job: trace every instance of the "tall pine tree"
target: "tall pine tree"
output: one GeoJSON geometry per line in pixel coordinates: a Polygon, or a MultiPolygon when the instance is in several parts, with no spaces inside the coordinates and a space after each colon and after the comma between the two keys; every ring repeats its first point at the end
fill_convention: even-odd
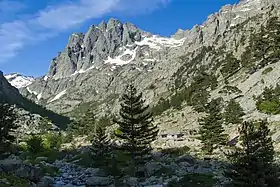
{"type": "Polygon", "coordinates": [[[271,138],[269,136],[269,131],[266,120],[258,123],[247,122],[243,123],[243,125],[240,131],[241,148],[236,148],[236,150],[229,154],[227,156],[231,164],[225,172],[225,176],[232,180],[231,181],[228,186],[237,187],[241,186],[244,187],[280,187],[279,174],[279,170],[276,166],[274,162],[274,154],[275,154],[271,138]]]}
{"type": "Polygon", "coordinates": [[[11,106],[3,104],[0,104],[0,157],[1,157],[3,153],[7,151],[9,147],[15,140],[15,135],[14,137],[15,131],[18,127],[15,123],[16,117],[16,116],[11,106]]]}
{"type": "Polygon", "coordinates": [[[132,158],[132,163],[133,175],[135,175],[136,170],[138,166],[145,163],[145,159],[149,154],[151,150],[150,143],[156,139],[158,132],[158,127],[152,124],[152,114],[149,110],[149,105],[144,106],[145,100],[142,99],[142,93],[138,94],[136,88],[131,84],[127,86],[127,87],[122,97],[121,108],[119,112],[121,119],[115,121],[119,126],[119,133],[115,133],[116,136],[124,141],[121,147],[122,150],[127,152],[132,158]]]}
{"type": "Polygon", "coordinates": [[[109,153],[110,145],[110,141],[107,136],[104,127],[99,127],[96,129],[96,133],[92,136],[94,136],[91,142],[92,142],[92,144],[91,148],[92,154],[97,162],[98,163],[102,164],[103,161],[106,161],[106,158],[110,156],[109,153]]]}
{"type": "Polygon", "coordinates": [[[203,150],[210,154],[214,151],[213,150],[226,143],[227,139],[227,135],[225,134],[224,133],[224,129],[222,126],[223,121],[222,120],[222,116],[220,106],[220,99],[214,99],[208,104],[207,109],[207,110],[209,114],[201,120],[200,125],[199,134],[200,132],[200,139],[203,145],[203,150]]]}
{"type": "Polygon", "coordinates": [[[245,113],[244,114],[243,109],[238,102],[237,102],[233,99],[231,100],[230,100],[225,110],[224,116],[227,123],[238,124],[242,123],[242,117],[245,113]]]}

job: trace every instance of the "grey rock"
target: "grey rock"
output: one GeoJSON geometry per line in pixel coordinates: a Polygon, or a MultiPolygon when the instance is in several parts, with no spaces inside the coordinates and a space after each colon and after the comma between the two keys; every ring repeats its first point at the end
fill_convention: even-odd
{"type": "Polygon", "coordinates": [[[126,177],[123,182],[124,184],[130,187],[136,187],[139,183],[139,179],[135,177],[126,177]]]}
{"type": "Polygon", "coordinates": [[[184,155],[179,157],[176,159],[177,164],[178,163],[182,162],[186,162],[192,165],[196,164],[197,163],[195,158],[189,155],[184,155]]]}
{"type": "Polygon", "coordinates": [[[271,136],[271,137],[274,142],[279,143],[280,141],[280,131],[279,131],[275,133],[271,136]]]}
{"type": "Polygon", "coordinates": [[[88,178],[86,181],[86,185],[89,186],[107,186],[111,184],[112,184],[113,181],[112,178],[106,177],[100,177],[95,176],[88,178]]]}
{"type": "Polygon", "coordinates": [[[20,160],[15,160],[8,159],[4,160],[0,160],[0,168],[6,173],[14,174],[15,175],[21,178],[27,179],[31,181],[40,181],[40,180],[43,175],[41,168],[35,167],[31,165],[25,163],[20,160]]]}
{"type": "Polygon", "coordinates": [[[165,167],[160,163],[153,162],[151,163],[147,163],[145,168],[145,172],[147,176],[151,176],[153,175],[162,168],[165,167]]]}
{"type": "Polygon", "coordinates": [[[53,180],[53,178],[48,176],[43,176],[45,177],[42,177],[40,181],[37,185],[37,187],[53,187],[54,178],[53,180]]]}

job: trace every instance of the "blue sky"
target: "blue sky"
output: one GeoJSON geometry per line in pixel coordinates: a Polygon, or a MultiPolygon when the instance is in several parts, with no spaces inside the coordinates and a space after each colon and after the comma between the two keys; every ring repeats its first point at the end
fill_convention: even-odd
{"type": "Polygon", "coordinates": [[[68,40],[68,38],[72,32],[86,32],[87,28],[92,24],[98,24],[103,20],[107,21],[111,17],[117,18],[124,22],[132,22],[142,29],[153,33],[168,36],[172,35],[178,28],[189,29],[194,25],[203,23],[206,19],[208,15],[217,11],[225,4],[233,4],[238,2],[238,0],[58,0],[0,0],[0,70],[5,73],[18,72],[25,75],[40,76],[46,74],[51,59],[56,56],[58,52],[63,50],[68,40]]]}

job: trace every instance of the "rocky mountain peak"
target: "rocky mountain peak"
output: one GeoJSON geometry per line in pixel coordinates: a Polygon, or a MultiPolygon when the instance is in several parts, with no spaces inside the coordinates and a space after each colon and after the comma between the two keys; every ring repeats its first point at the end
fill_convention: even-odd
{"type": "Polygon", "coordinates": [[[34,77],[30,76],[24,76],[18,73],[12,73],[8,74],[4,75],[4,76],[11,85],[19,89],[19,88],[23,88],[28,86],[28,85],[32,84],[32,83],[35,79],[34,77]]]}
{"type": "MultiPolygon", "coordinates": [[[[103,21],[97,26],[95,25],[91,25],[86,33],[75,33],[70,36],[66,47],[58,56],[53,59],[48,73],[46,77],[56,79],[64,78],[83,73],[89,70],[99,68],[106,63],[111,64],[126,64],[137,59],[144,52],[138,51],[144,46],[149,46],[151,50],[158,50],[165,46],[165,42],[170,48],[173,44],[183,43],[174,41],[168,42],[168,38],[165,39],[161,37],[153,35],[140,29],[132,23],[124,23],[114,18],[110,18],[107,23],[103,21]]],[[[148,51],[145,53],[149,54],[152,52],[148,51]]]]}

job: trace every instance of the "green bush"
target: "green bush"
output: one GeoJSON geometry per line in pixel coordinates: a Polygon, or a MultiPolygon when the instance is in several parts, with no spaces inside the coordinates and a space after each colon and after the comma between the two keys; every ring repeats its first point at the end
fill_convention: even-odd
{"type": "Polygon", "coordinates": [[[273,68],[271,67],[269,67],[265,69],[262,73],[263,75],[267,74],[273,70],[273,68]]]}
{"type": "Polygon", "coordinates": [[[34,153],[38,153],[44,150],[43,141],[43,140],[40,136],[36,135],[31,135],[31,137],[26,141],[27,145],[27,148],[29,152],[34,153]]]}
{"type": "Polygon", "coordinates": [[[256,106],[259,111],[267,114],[271,114],[275,115],[280,113],[280,87],[278,84],[275,88],[269,87],[271,88],[265,88],[263,93],[259,96],[257,98],[256,106]]]}
{"type": "Polygon", "coordinates": [[[280,110],[280,105],[279,101],[264,101],[260,103],[257,108],[261,111],[268,114],[279,114],[280,110]]]}
{"type": "Polygon", "coordinates": [[[160,115],[165,111],[169,109],[170,109],[171,105],[169,99],[160,98],[160,99],[157,105],[155,105],[152,109],[153,115],[155,116],[160,115]]]}
{"type": "Polygon", "coordinates": [[[47,149],[53,149],[58,150],[60,149],[63,142],[63,138],[61,134],[59,133],[48,133],[44,135],[44,139],[43,144],[44,142],[44,148],[47,149]]]}

